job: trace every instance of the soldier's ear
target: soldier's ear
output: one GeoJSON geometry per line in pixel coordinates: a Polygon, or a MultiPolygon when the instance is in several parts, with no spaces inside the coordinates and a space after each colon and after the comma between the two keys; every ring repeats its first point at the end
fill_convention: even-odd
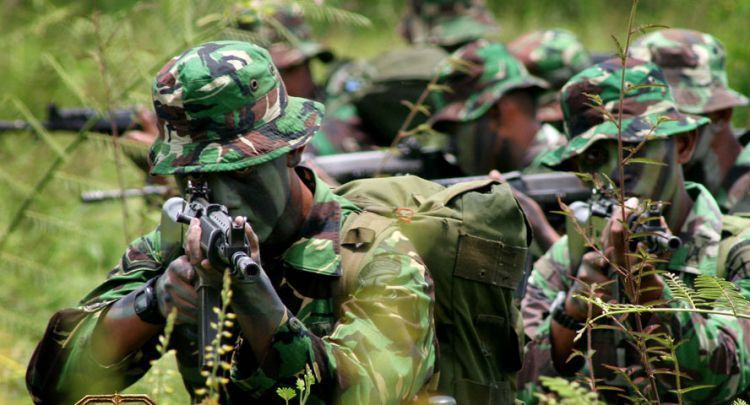
{"type": "Polygon", "coordinates": [[[693,131],[686,132],[679,135],[675,138],[678,164],[682,165],[686,163],[691,159],[696,147],[698,134],[698,130],[691,130],[693,131]]]}
{"type": "Polygon", "coordinates": [[[298,148],[294,149],[287,154],[287,167],[294,167],[298,165],[301,161],[303,153],[305,146],[303,146],[298,148]]]}

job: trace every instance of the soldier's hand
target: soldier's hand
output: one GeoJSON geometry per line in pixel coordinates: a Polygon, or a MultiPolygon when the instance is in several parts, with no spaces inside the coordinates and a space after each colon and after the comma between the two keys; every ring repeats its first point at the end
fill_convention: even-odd
{"type": "Polygon", "coordinates": [[[173,308],[177,309],[176,323],[181,324],[186,323],[193,324],[197,322],[198,308],[198,298],[196,290],[197,275],[192,265],[188,260],[186,256],[183,255],[171,262],[166,270],[159,278],[156,283],[156,296],[160,313],[166,318],[173,308]]]}
{"type": "Polygon", "coordinates": [[[142,130],[132,130],[126,131],[123,135],[125,139],[140,143],[150,147],[154,142],[158,136],[159,132],[158,131],[157,118],[154,112],[145,108],[140,108],[136,114],[136,119],[141,125],[142,130]]]}
{"type": "MultiPolygon", "coordinates": [[[[567,295],[565,305],[565,310],[568,315],[581,322],[585,320],[588,316],[588,305],[585,301],[575,297],[575,295],[587,295],[590,291],[590,286],[597,285],[594,294],[606,302],[612,300],[612,284],[610,279],[607,275],[608,267],[607,261],[600,252],[590,251],[583,255],[582,261],[577,274],[577,278],[567,295]]],[[[592,306],[592,316],[597,316],[600,312],[598,306],[592,306]]]]}
{"type": "Polygon", "coordinates": [[[234,218],[234,223],[240,226],[244,225],[245,233],[248,239],[251,251],[251,257],[256,263],[260,264],[260,249],[259,238],[254,232],[250,224],[245,217],[238,216],[234,218]]]}

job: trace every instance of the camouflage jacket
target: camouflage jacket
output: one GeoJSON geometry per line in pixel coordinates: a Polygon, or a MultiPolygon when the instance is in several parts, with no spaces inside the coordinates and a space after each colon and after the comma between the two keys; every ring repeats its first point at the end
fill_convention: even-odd
{"type": "MultiPolygon", "coordinates": [[[[314,188],[314,203],[297,240],[279,257],[262,263],[283,302],[294,315],[275,332],[268,356],[257,362],[238,329],[227,389],[222,398],[225,403],[282,402],[275,392],[278,387],[293,387],[308,365],[317,379],[312,388],[311,403],[399,403],[411,400],[432,375],[436,357],[436,343],[432,314],[434,299],[432,280],[410,242],[396,229],[369,253],[359,269],[342,269],[340,250],[344,235],[340,235],[345,219],[358,209],[347,200],[332,193],[328,186],[304,168],[309,186],[314,188]],[[336,283],[343,275],[349,280],[346,291],[336,290],[336,283]]],[[[41,344],[56,347],[55,365],[32,361],[28,380],[32,394],[43,401],[78,400],[83,394],[120,391],[144,375],[157,354],[155,350],[156,337],[116,365],[103,366],[94,360],[90,351],[90,339],[98,319],[111,304],[163,272],[168,262],[160,257],[160,236],[157,230],[133,242],[105,282],[85,297],[77,308],[67,310],[62,323],[56,313],[41,344]],[[77,387],[76,392],[65,392],[65,388],[77,387]]],[[[197,337],[195,325],[177,325],[170,340],[185,385],[195,400],[194,390],[206,385],[197,365],[197,337]]]]}
{"type": "MultiPolygon", "coordinates": [[[[722,316],[681,313],[676,315],[652,314],[644,328],[658,324],[681,345],[677,350],[677,359],[680,369],[686,376],[682,381],[683,388],[693,385],[713,385],[713,388],[699,389],[685,394],[685,399],[691,402],[726,403],[747,387],[750,380],[750,322],[722,316]]],[[[560,376],[552,364],[550,334],[551,320],[550,307],[558,292],[569,290],[573,284],[567,245],[567,237],[563,237],[541,258],[534,264],[526,295],[522,302],[522,311],[525,332],[531,341],[527,344],[525,363],[519,378],[519,397],[532,403],[539,376],[560,376]]],[[[701,184],[686,182],[688,191],[695,203],[679,234],[683,244],[662,267],[678,274],[690,286],[696,274],[716,275],[718,249],[721,238],[721,215],[717,203],[701,184]]],[[[639,354],[626,344],[624,361],[618,361],[614,335],[609,330],[594,330],[592,337],[592,345],[595,352],[593,362],[596,366],[597,378],[607,377],[607,371],[600,364],[640,367],[639,354]]],[[[730,269],[726,278],[738,286],[745,297],[750,297],[750,275],[744,267],[734,271],[730,269]]],[[[669,402],[675,398],[668,390],[674,389],[670,381],[660,378],[660,400],[669,402]]],[[[669,289],[665,288],[664,297],[668,300],[671,296],[669,289]]],[[[585,366],[579,373],[589,375],[585,366]]],[[[611,380],[599,383],[613,385],[611,380]]]]}

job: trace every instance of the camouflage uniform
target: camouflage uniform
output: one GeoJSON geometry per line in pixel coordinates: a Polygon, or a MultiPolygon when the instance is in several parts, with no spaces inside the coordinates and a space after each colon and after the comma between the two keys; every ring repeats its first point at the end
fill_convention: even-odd
{"type": "Polygon", "coordinates": [[[559,99],[559,91],[570,78],[591,65],[591,60],[589,55],[578,38],[572,32],[560,29],[529,32],[515,39],[508,44],[508,50],[526,66],[530,73],[547,81],[552,88],[540,97],[537,117],[542,122],[559,122],[563,119],[559,99]]]}
{"type": "Polygon", "coordinates": [[[453,50],[472,41],[495,34],[499,31],[498,27],[491,12],[486,8],[484,0],[410,0],[405,14],[401,19],[398,29],[399,33],[411,44],[429,44],[441,46],[449,50],[453,50]]]}
{"type": "MultiPolygon", "coordinates": [[[[648,34],[638,39],[630,49],[631,56],[656,63],[663,69],[667,81],[671,87],[679,109],[685,113],[705,115],[712,112],[748,105],[748,98],[729,87],[726,70],[726,53],[723,44],[712,35],[684,29],[665,29],[648,34]]],[[[727,193],[735,180],[750,170],[750,165],[739,157],[722,184],[715,188],[709,187],[725,211],[731,208],[727,203],[727,193]]],[[[698,181],[691,172],[690,167],[697,159],[712,159],[711,165],[721,158],[713,153],[706,153],[705,156],[696,156],[686,167],[686,179],[698,181]]],[[[746,146],[744,153],[750,156],[750,146],[746,146]]]]}
{"type": "MultiPolygon", "coordinates": [[[[299,167],[296,171],[314,194],[312,206],[300,229],[299,238],[278,257],[264,257],[262,264],[287,312],[274,334],[266,357],[258,361],[237,327],[228,385],[221,402],[282,402],[275,389],[281,386],[292,386],[308,365],[316,377],[310,400],[315,403],[397,403],[411,400],[432,375],[437,353],[432,313],[434,300],[432,280],[410,242],[395,228],[387,229],[382,243],[365,247],[370,251],[358,269],[342,268],[341,248],[349,243],[342,224],[358,209],[349,201],[335,194],[308,169],[299,167]]],[[[266,50],[248,43],[225,41],[203,44],[173,59],[159,72],[153,90],[155,108],[160,121],[161,136],[152,149],[153,173],[168,174],[237,170],[271,160],[307,143],[321,122],[322,106],[316,102],[288,96],[266,50]]],[[[59,391],[84,384],[86,392],[116,392],[133,383],[149,369],[149,361],[157,357],[155,350],[156,337],[117,364],[106,366],[97,363],[91,355],[90,340],[98,320],[111,304],[163,273],[174,257],[162,257],[159,229],[133,242],[106,281],[86,296],[77,307],[56,313],[29,367],[28,384],[37,401],[58,401],[75,393],[59,391]]],[[[169,345],[177,351],[178,366],[189,393],[206,384],[197,367],[195,326],[176,325],[169,345]]]]}
{"type": "MultiPolygon", "coordinates": [[[[682,344],[676,351],[681,372],[692,378],[683,378],[683,388],[693,385],[708,384],[715,387],[687,392],[684,398],[691,402],[725,403],[747,387],[750,377],[750,324],[744,320],[719,316],[682,313],[677,315],[653,314],[644,328],[658,325],[682,344]]],[[[539,376],[559,376],[552,363],[550,338],[552,317],[549,308],[559,292],[568,292],[574,282],[570,279],[579,269],[572,269],[566,236],[561,239],[535,264],[522,305],[525,332],[531,340],[527,347],[524,367],[519,375],[519,386],[525,386],[522,398],[532,403],[539,376]]],[[[584,93],[598,95],[610,113],[617,109],[620,88],[621,66],[618,59],[613,59],[583,71],[568,82],[562,90],[562,102],[566,130],[570,137],[568,145],[559,149],[544,160],[547,164],[556,166],[581,153],[598,141],[617,138],[617,130],[612,122],[604,121],[601,111],[591,107],[591,103],[584,93]]],[[[687,218],[677,234],[684,243],[667,262],[658,264],[660,268],[677,273],[690,286],[697,274],[716,275],[719,244],[722,237],[722,217],[717,203],[702,185],[687,182],[685,187],[693,202],[687,218]]],[[[638,142],[644,139],[660,139],[693,130],[707,123],[707,118],[688,116],[678,112],[668,88],[648,86],[627,93],[624,103],[623,138],[626,142],[638,142]],[[657,119],[664,116],[671,119],[652,129],[657,119]]],[[[640,365],[639,354],[626,344],[624,362],[618,362],[612,332],[607,330],[594,330],[592,340],[597,379],[611,377],[611,371],[599,366],[603,364],[627,367],[640,365]]],[[[631,85],[666,83],[657,65],[630,59],[627,65],[625,81],[631,85]]],[[[737,285],[744,296],[750,296],[750,276],[744,266],[729,270],[725,277],[737,285]]],[[[669,379],[659,376],[660,400],[670,402],[675,401],[669,379]]],[[[672,298],[669,289],[665,287],[664,299],[672,298]]],[[[610,380],[599,384],[612,385],[610,380]]],[[[588,369],[579,370],[587,376],[588,369]]]]}
{"type": "MultiPolygon", "coordinates": [[[[451,91],[434,94],[438,108],[429,122],[434,126],[443,122],[459,122],[464,123],[478,120],[510,90],[525,89],[537,93],[549,86],[546,82],[529,74],[524,65],[511,55],[502,44],[489,42],[485,40],[478,40],[463,47],[452,54],[451,58],[460,61],[461,68],[455,64],[448,64],[442,69],[438,83],[450,87],[451,91]]],[[[565,137],[549,125],[543,125],[536,134],[530,146],[525,152],[524,167],[530,170],[541,169],[541,156],[565,143],[565,137]]],[[[472,147],[466,147],[459,160],[472,162],[477,160],[472,147]]],[[[464,169],[469,174],[483,174],[464,169]]],[[[473,144],[469,139],[468,144],[473,144]]],[[[459,143],[464,141],[457,139],[459,143]]]]}

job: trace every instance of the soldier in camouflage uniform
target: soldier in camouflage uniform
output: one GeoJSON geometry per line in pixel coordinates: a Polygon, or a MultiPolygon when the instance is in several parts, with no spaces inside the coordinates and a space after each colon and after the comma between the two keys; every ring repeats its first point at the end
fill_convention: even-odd
{"type": "Polygon", "coordinates": [[[561,29],[546,30],[529,32],[509,42],[508,50],[525,65],[531,74],[543,79],[550,84],[550,89],[540,97],[537,117],[541,122],[550,123],[562,131],[562,113],[559,100],[559,91],[570,78],[591,65],[591,58],[581,42],[572,32],[561,29]]]}
{"type": "Polygon", "coordinates": [[[731,126],[733,109],[749,104],[747,97],[729,88],[725,66],[726,53],[722,43],[712,35],[684,29],[665,29],[648,34],[638,39],[630,49],[630,53],[633,57],[654,62],[662,68],[668,83],[671,87],[678,107],[682,112],[701,115],[710,119],[711,123],[702,129],[696,152],[691,160],[685,167],[685,179],[702,183],[712,193],[726,212],[731,208],[727,201],[727,193],[738,178],[750,170],[747,160],[738,158],[744,149],[731,126]]]}
{"type": "Polygon", "coordinates": [[[406,41],[412,44],[428,44],[440,46],[450,52],[470,42],[496,34],[499,30],[492,13],[487,9],[484,0],[409,0],[407,9],[399,24],[398,31],[406,41]]]}
{"type": "MultiPolygon", "coordinates": [[[[697,132],[710,121],[704,117],[687,115],[679,112],[661,70],[652,63],[630,59],[625,69],[625,82],[631,86],[650,85],[626,92],[623,111],[623,141],[630,145],[645,141],[637,156],[662,162],[660,166],[632,162],[624,167],[625,195],[671,202],[663,213],[666,224],[682,241],[682,246],[655,266],[676,274],[690,286],[697,274],[717,275],[719,243],[722,236],[722,217],[717,202],[701,184],[683,181],[682,164],[690,159],[697,142],[697,132]]],[[[522,307],[525,331],[530,340],[527,346],[525,364],[519,375],[519,387],[524,387],[521,398],[533,403],[533,393],[539,391],[539,376],[561,376],[571,378],[578,372],[588,376],[589,372],[581,358],[568,359],[574,350],[585,351],[588,343],[586,335],[576,344],[573,339],[587,315],[587,304],[572,296],[585,290],[583,284],[608,282],[608,262],[622,264],[625,254],[617,241],[623,238],[621,211],[616,209],[603,233],[601,248],[607,260],[595,252],[588,252],[579,260],[570,257],[567,236],[560,239],[534,266],[522,307]],[[571,268],[574,262],[583,263],[577,268],[571,268]]],[[[750,326],[746,321],[721,316],[682,313],[645,315],[643,328],[655,328],[654,333],[666,333],[682,343],[676,350],[684,388],[706,384],[713,386],[685,393],[685,400],[693,402],[725,403],[747,387],[750,376],[750,326]]],[[[601,97],[602,106],[610,113],[617,115],[622,67],[619,59],[611,59],[585,70],[571,79],[562,90],[561,100],[569,143],[546,157],[545,163],[554,167],[564,165],[580,171],[608,176],[619,184],[615,123],[605,120],[602,112],[591,100],[590,95],[601,97]]],[[[618,350],[611,330],[592,330],[593,365],[600,385],[612,385],[612,371],[602,365],[640,368],[639,354],[629,345],[623,343],[618,350]]],[[[666,300],[665,305],[676,306],[680,304],[670,302],[671,293],[659,275],[642,276],[639,303],[666,300]]],[[[750,296],[750,278],[744,265],[726,272],[725,277],[737,285],[745,296],[750,296]]],[[[671,377],[662,374],[658,378],[660,401],[676,402],[671,377]]],[[[604,288],[600,293],[606,302],[614,295],[604,288]]],[[[608,400],[615,401],[617,393],[608,392],[608,400]]],[[[620,294],[622,301],[629,301],[625,294],[620,294]]],[[[620,386],[627,392],[632,392],[628,386],[620,386]]]]}
{"type": "MultiPolygon", "coordinates": [[[[432,310],[434,302],[432,280],[410,242],[396,228],[389,228],[383,242],[374,246],[355,231],[343,235],[344,222],[358,211],[352,203],[336,195],[308,169],[296,166],[306,145],[319,126],[324,108],[317,102],[288,96],[267,50],[246,42],[223,41],[207,43],[189,50],[167,63],[157,75],[153,88],[154,105],[159,119],[160,136],[151,151],[153,174],[174,174],[184,191],[187,180],[208,185],[212,201],[226,205],[238,224],[253,224],[245,227],[256,261],[262,265],[259,275],[232,275],[232,311],[237,314],[231,368],[221,402],[280,402],[276,387],[292,386],[308,366],[315,376],[310,403],[399,403],[411,400],[433,374],[436,351],[432,310]],[[342,268],[341,250],[345,248],[369,251],[358,269],[342,268]]],[[[35,402],[73,402],[86,393],[112,393],[121,390],[143,376],[156,356],[155,347],[167,313],[176,308],[178,321],[171,338],[183,380],[192,397],[205,382],[197,365],[195,272],[212,278],[220,274],[205,261],[199,245],[200,223],[195,219],[188,228],[186,248],[180,257],[161,257],[159,229],[133,242],[105,282],[88,294],[77,307],[56,313],[29,366],[27,382],[35,402]]]]}
{"type": "MultiPolygon", "coordinates": [[[[549,125],[539,123],[536,118],[536,98],[549,86],[546,82],[529,74],[523,64],[510,54],[502,44],[477,39],[450,55],[453,62],[445,64],[439,75],[438,84],[446,86],[451,90],[433,94],[437,109],[428,122],[436,130],[447,138],[436,142],[457,158],[456,163],[460,171],[457,175],[485,175],[491,171],[498,170],[502,172],[522,170],[528,173],[544,170],[541,161],[543,155],[565,143],[565,137],[549,125]]],[[[540,206],[522,194],[516,193],[534,230],[536,242],[545,248],[557,239],[557,234],[546,220],[540,206]]]]}
{"type": "MultiPolygon", "coordinates": [[[[376,118],[370,117],[355,104],[371,90],[368,85],[380,92],[388,88],[381,83],[373,83],[372,78],[382,72],[372,72],[372,66],[384,60],[389,61],[399,57],[407,62],[394,61],[393,66],[388,66],[389,74],[402,77],[406,85],[411,78],[417,77],[427,82],[432,76],[425,78],[423,67],[428,64],[436,65],[450,51],[483,37],[497,33],[498,29],[492,14],[486,7],[483,0],[410,0],[397,30],[412,47],[404,49],[394,50],[376,56],[370,60],[356,60],[342,66],[332,74],[326,88],[326,103],[327,115],[322,127],[312,144],[315,153],[321,155],[368,150],[390,145],[397,131],[383,131],[384,127],[392,127],[373,120],[402,121],[409,111],[405,107],[395,112],[392,108],[385,117],[381,114],[376,118]],[[393,67],[402,71],[397,73],[393,67]]],[[[395,84],[392,92],[402,94],[410,102],[415,102],[419,93],[410,96],[399,91],[404,89],[395,84]]],[[[415,128],[423,118],[420,113],[412,123],[415,128]]]]}

